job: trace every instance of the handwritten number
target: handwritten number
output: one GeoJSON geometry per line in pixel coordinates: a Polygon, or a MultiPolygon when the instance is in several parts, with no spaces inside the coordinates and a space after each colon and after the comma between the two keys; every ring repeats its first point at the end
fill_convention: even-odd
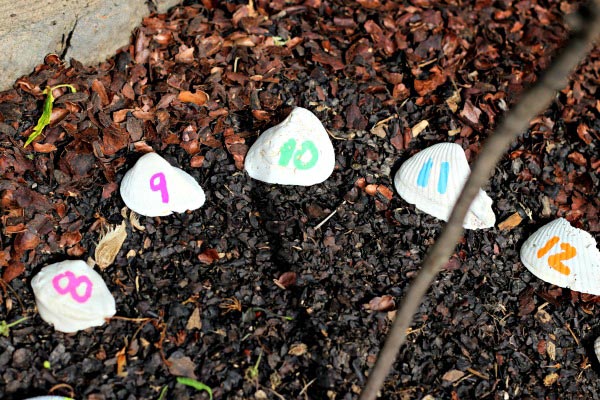
{"type": "Polygon", "coordinates": [[[150,187],[152,191],[161,191],[161,199],[163,203],[169,203],[169,194],[167,188],[166,179],[164,173],[160,172],[153,175],[150,179],[150,187]]]}
{"type": "Polygon", "coordinates": [[[318,149],[312,141],[306,141],[302,142],[300,149],[296,152],[296,140],[290,138],[280,149],[279,165],[284,167],[288,165],[293,157],[293,163],[296,168],[302,170],[306,170],[314,167],[318,160],[318,149]],[[303,157],[307,152],[310,153],[310,159],[304,162],[303,157]]]}
{"type": "Polygon", "coordinates": [[[92,283],[88,277],[84,275],[78,277],[70,271],[66,271],[65,273],[56,275],[52,280],[52,284],[57,293],[61,295],[70,294],[73,299],[74,300],[79,303],[84,303],[91,297],[92,291],[92,283]],[[85,291],[83,295],[80,295],[77,290],[80,285],[85,285],[85,291]],[[61,286],[61,279],[66,278],[68,282],[66,286],[61,286]]]}
{"type": "MultiPolygon", "coordinates": [[[[423,165],[420,170],[417,179],[417,187],[425,187],[428,185],[429,179],[433,165],[433,161],[430,157],[423,165]]],[[[446,161],[441,163],[440,168],[440,174],[438,182],[437,191],[442,195],[446,193],[449,174],[449,162],[446,161]]]]}
{"type": "MultiPolygon", "coordinates": [[[[551,268],[564,275],[570,275],[570,268],[562,262],[573,258],[576,256],[577,252],[576,248],[572,246],[568,243],[561,243],[560,246],[562,252],[554,254],[548,257],[547,263],[551,268]]],[[[540,258],[544,257],[550,250],[553,247],[560,241],[559,237],[555,236],[547,241],[544,246],[539,249],[537,253],[537,257],[540,258]]]]}

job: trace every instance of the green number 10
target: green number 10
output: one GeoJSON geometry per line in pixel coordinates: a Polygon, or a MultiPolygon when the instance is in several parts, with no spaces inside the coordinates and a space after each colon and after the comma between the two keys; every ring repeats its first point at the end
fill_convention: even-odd
{"type": "Polygon", "coordinates": [[[296,151],[296,139],[289,139],[280,149],[281,154],[278,165],[286,167],[293,157],[294,166],[298,169],[303,170],[309,169],[315,166],[318,160],[318,151],[315,145],[312,141],[306,141],[302,142],[300,149],[296,151]],[[311,158],[305,162],[301,159],[307,151],[310,152],[311,158]]]}

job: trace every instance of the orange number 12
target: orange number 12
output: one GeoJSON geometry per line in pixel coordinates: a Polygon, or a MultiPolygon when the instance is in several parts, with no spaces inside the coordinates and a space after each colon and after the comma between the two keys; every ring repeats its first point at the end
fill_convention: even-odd
{"type": "MultiPolygon", "coordinates": [[[[561,243],[560,247],[562,251],[561,253],[554,254],[548,257],[548,265],[560,273],[566,275],[570,275],[570,268],[562,263],[562,261],[569,260],[577,255],[576,248],[567,243],[561,243]]],[[[547,241],[543,247],[539,249],[537,253],[537,257],[540,258],[544,257],[549,251],[553,247],[559,242],[559,237],[555,236],[547,241]]]]}

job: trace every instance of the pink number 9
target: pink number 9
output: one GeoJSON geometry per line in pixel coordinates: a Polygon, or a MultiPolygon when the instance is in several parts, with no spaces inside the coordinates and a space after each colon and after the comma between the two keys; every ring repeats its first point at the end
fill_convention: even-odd
{"type": "Polygon", "coordinates": [[[164,173],[160,172],[153,175],[150,179],[150,187],[152,191],[161,191],[161,199],[163,203],[169,203],[169,196],[167,188],[166,179],[164,173]]]}

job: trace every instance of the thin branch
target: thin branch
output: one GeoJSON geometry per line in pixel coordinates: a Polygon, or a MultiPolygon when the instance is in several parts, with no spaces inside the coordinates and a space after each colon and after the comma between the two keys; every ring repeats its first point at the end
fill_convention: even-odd
{"type": "Polygon", "coordinates": [[[375,399],[395,361],[398,351],[406,339],[406,334],[419,307],[433,280],[452,253],[463,232],[462,223],[470,205],[481,187],[485,184],[492,174],[497,163],[513,140],[528,128],[530,120],[545,110],[554,98],[556,91],[566,86],[569,73],[582,61],[591,45],[600,35],[600,0],[595,0],[587,10],[580,10],[576,19],[572,20],[574,34],[562,52],[534,85],[524,92],[518,104],[508,112],[494,133],[488,138],[458,199],[446,226],[440,237],[431,248],[423,262],[422,269],[410,286],[397,314],[366,385],[359,400],[371,400],[375,399]]]}

